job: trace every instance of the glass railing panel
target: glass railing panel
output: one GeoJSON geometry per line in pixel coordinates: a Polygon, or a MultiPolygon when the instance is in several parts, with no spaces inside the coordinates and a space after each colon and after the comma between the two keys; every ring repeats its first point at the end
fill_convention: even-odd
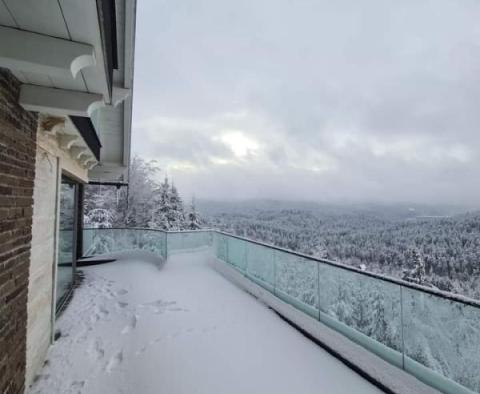
{"type": "Polygon", "coordinates": [[[246,246],[247,242],[243,240],[237,238],[231,237],[227,237],[227,262],[242,272],[245,272],[246,268],[246,246]]]}
{"type": "Polygon", "coordinates": [[[174,253],[178,251],[184,251],[193,250],[209,246],[212,244],[210,231],[184,231],[182,232],[168,232],[167,238],[168,240],[168,249],[169,253],[174,253]]]}
{"type": "Polygon", "coordinates": [[[136,232],[137,238],[137,248],[148,251],[165,258],[167,253],[166,246],[166,232],[154,230],[131,230],[136,232]]]}
{"type": "Polygon", "coordinates": [[[480,312],[479,308],[409,288],[403,288],[405,360],[405,369],[433,386],[452,393],[467,393],[462,388],[457,386],[454,382],[469,389],[474,392],[480,392],[480,312]],[[445,378],[450,379],[451,383],[445,382],[445,378]],[[429,372],[433,370],[436,374],[429,372]]]}
{"type": "Polygon", "coordinates": [[[189,250],[196,249],[202,246],[202,241],[203,241],[201,233],[196,234],[198,233],[184,232],[186,233],[182,233],[182,250],[189,250]]]}
{"type": "Polygon", "coordinates": [[[85,229],[84,233],[83,256],[92,256],[115,252],[139,249],[149,250],[165,257],[168,252],[172,253],[193,250],[207,247],[212,245],[213,236],[211,231],[164,232],[160,230],[152,229],[124,228],[116,229],[85,229]]]}
{"type": "Polygon", "coordinates": [[[250,242],[246,242],[246,272],[248,276],[263,287],[273,292],[274,286],[274,251],[272,248],[250,242]]]}
{"type": "Polygon", "coordinates": [[[112,252],[114,247],[114,243],[113,230],[109,229],[95,229],[88,231],[93,234],[90,238],[88,244],[84,237],[84,256],[95,256],[112,252]]]}
{"type": "Polygon", "coordinates": [[[213,246],[213,239],[214,235],[213,231],[209,230],[210,231],[203,231],[201,232],[204,244],[205,244],[211,247],[213,246]]]}
{"type": "Polygon", "coordinates": [[[183,249],[183,237],[181,233],[177,232],[169,232],[167,235],[167,249],[169,254],[183,249]]]}
{"type": "Polygon", "coordinates": [[[139,235],[138,230],[132,229],[112,229],[109,228],[105,229],[95,229],[93,235],[89,240],[89,245],[84,245],[84,256],[94,256],[122,251],[138,249],[138,237],[139,235]]]}
{"type": "Polygon", "coordinates": [[[214,240],[215,254],[216,258],[217,258],[225,262],[227,262],[227,236],[224,235],[219,233],[215,233],[214,236],[214,240]]]}
{"type": "Polygon", "coordinates": [[[119,252],[129,250],[133,250],[138,249],[139,241],[140,236],[141,238],[141,234],[139,231],[130,229],[112,229],[110,235],[112,238],[112,246],[113,252],[119,252]]]}
{"type": "Polygon", "coordinates": [[[280,298],[312,316],[318,318],[319,314],[318,295],[318,263],[300,256],[277,250],[275,252],[275,294],[280,298]]]}
{"type": "Polygon", "coordinates": [[[374,278],[341,268],[320,263],[319,268],[320,308],[320,320],[341,333],[392,363],[402,367],[402,353],[403,349],[401,323],[401,291],[399,285],[374,278]]]}
{"type": "Polygon", "coordinates": [[[182,234],[184,235],[183,242],[183,250],[191,250],[205,247],[211,245],[210,236],[209,231],[194,231],[190,232],[186,232],[182,234]]]}

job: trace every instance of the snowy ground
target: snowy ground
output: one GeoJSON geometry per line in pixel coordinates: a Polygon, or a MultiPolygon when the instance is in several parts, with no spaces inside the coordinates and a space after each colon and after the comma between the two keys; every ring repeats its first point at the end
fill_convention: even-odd
{"type": "Polygon", "coordinates": [[[63,335],[50,349],[47,362],[29,393],[69,393],[140,393],[190,394],[195,393],[248,394],[377,393],[377,389],[299,333],[262,304],[229,282],[209,267],[207,253],[177,255],[170,258],[162,269],[151,263],[139,261],[125,261],[85,268],[86,279],[82,287],[78,289],[70,305],[56,325],[63,335]]]}

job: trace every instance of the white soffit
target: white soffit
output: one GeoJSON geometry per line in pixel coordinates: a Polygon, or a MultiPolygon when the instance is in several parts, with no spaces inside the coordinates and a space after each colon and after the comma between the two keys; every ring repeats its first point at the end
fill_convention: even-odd
{"type": "Polygon", "coordinates": [[[61,89],[57,89],[35,85],[23,84],[20,90],[19,103],[27,110],[47,113],[51,115],[64,116],[76,116],[89,117],[98,108],[104,105],[102,95],[98,94],[61,89]]]}
{"type": "Polygon", "coordinates": [[[0,21],[5,21],[5,26],[9,26],[26,31],[63,39],[92,46],[96,62],[95,66],[86,67],[74,76],[68,73],[63,74],[36,72],[38,74],[15,70],[15,75],[24,83],[36,84],[69,90],[74,89],[103,95],[108,103],[110,100],[98,17],[96,0],[83,0],[79,1],[63,0],[0,0],[0,10],[1,14],[0,21]]]}
{"type": "Polygon", "coordinates": [[[64,71],[69,70],[74,79],[84,67],[95,66],[95,59],[94,48],[90,45],[40,34],[25,31],[10,27],[0,26],[0,64],[5,67],[18,70],[29,73],[35,73],[59,77],[70,76],[64,71]]]}

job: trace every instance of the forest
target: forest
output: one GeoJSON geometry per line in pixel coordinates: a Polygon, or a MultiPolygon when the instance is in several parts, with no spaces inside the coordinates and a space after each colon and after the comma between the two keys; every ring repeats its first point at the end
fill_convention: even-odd
{"type": "Polygon", "coordinates": [[[416,207],[397,205],[327,205],[323,204],[256,201],[233,203],[222,203],[220,209],[215,202],[198,202],[199,210],[206,216],[211,227],[317,257],[337,261],[366,270],[416,282],[424,285],[480,299],[480,213],[440,207],[416,207]]]}

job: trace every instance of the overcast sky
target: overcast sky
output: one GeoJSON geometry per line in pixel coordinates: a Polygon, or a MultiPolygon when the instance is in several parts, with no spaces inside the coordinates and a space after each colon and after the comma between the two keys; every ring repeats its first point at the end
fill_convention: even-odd
{"type": "Polygon", "coordinates": [[[138,5],[133,133],[133,152],[156,161],[172,177],[183,195],[222,199],[254,198],[301,199],[324,201],[400,201],[480,204],[480,198],[480,2],[476,0],[240,0],[139,0],[138,5]]]}

